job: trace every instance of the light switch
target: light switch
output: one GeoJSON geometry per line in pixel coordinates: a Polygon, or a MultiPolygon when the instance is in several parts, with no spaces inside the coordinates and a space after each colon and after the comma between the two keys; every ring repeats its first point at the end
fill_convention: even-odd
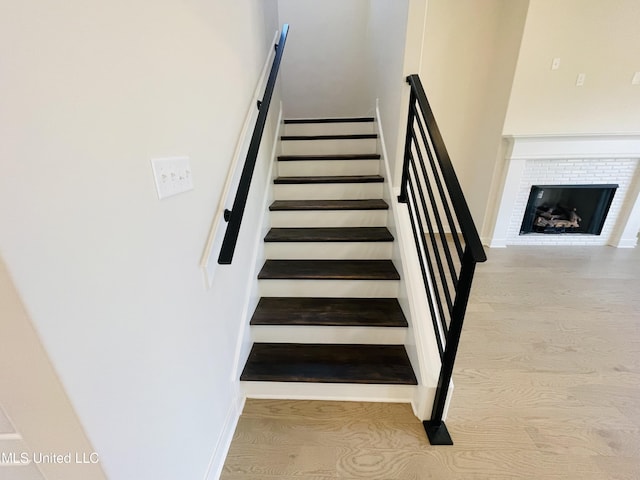
{"type": "Polygon", "coordinates": [[[587,75],[583,73],[579,73],[576,80],[576,86],[583,86],[585,81],[586,76],[587,75]]]}
{"type": "Polygon", "coordinates": [[[560,58],[554,58],[552,61],[551,69],[554,70],[558,70],[560,66],[560,58]]]}
{"type": "Polygon", "coordinates": [[[151,160],[158,196],[161,199],[194,189],[189,157],[169,157],[167,158],[159,158],[151,160]]]}
{"type": "Polygon", "coordinates": [[[635,72],[635,73],[632,78],[632,85],[640,85],[640,72],[635,72]]]}

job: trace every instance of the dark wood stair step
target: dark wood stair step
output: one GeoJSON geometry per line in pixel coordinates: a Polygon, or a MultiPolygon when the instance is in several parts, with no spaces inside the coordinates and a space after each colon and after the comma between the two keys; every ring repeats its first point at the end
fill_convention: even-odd
{"type": "Polygon", "coordinates": [[[391,260],[267,260],[258,275],[258,279],[337,280],[397,280],[401,279],[391,260]]]}
{"type": "Polygon", "coordinates": [[[374,153],[369,153],[365,154],[342,154],[320,155],[284,155],[278,156],[278,161],[308,161],[327,160],[331,161],[344,160],[371,160],[380,159],[382,155],[374,153]]]}
{"type": "Polygon", "coordinates": [[[394,240],[393,236],[386,227],[302,227],[298,228],[271,228],[263,240],[266,242],[389,242],[394,240]]]}
{"type": "Polygon", "coordinates": [[[281,138],[282,141],[299,141],[322,140],[341,140],[376,139],[378,134],[329,134],[327,135],[282,135],[281,138]]]}
{"type": "Polygon", "coordinates": [[[374,122],[374,117],[346,117],[344,118],[323,118],[301,119],[285,119],[284,122],[286,124],[306,124],[310,123],[315,124],[338,123],[361,123],[374,122]]]}
{"type": "Polygon", "coordinates": [[[310,344],[254,343],[240,379],[246,381],[298,382],[415,385],[417,381],[404,346],[398,345],[310,344]]]}
{"type": "Polygon", "coordinates": [[[279,177],[274,180],[274,184],[330,184],[353,183],[380,183],[384,182],[384,178],[379,175],[347,175],[345,176],[291,176],[279,177]]]}
{"type": "Polygon", "coordinates": [[[299,297],[263,297],[259,301],[251,320],[251,325],[285,325],[348,326],[371,327],[408,327],[407,321],[397,299],[393,298],[321,298],[299,297]]]}
{"type": "Polygon", "coordinates": [[[270,211],[289,211],[302,210],[306,211],[311,210],[388,210],[388,205],[383,199],[357,199],[353,200],[277,200],[272,203],[269,208],[270,211]]]}

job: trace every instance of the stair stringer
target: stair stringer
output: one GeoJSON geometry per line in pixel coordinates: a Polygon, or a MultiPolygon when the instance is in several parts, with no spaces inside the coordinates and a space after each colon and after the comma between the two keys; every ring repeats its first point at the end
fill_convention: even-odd
{"type": "MultiPolygon", "coordinates": [[[[381,170],[386,179],[383,198],[389,205],[387,225],[395,239],[392,249],[392,260],[400,275],[398,299],[409,324],[405,342],[405,347],[419,383],[414,392],[414,396],[411,402],[414,413],[420,420],[426,420],[430,418],[437,388],[441,362],[429,306],[426,296],[408,212],[397,200],[400,189],[394,186],[397,183],[391,174],[381,121],[379,108],[376,101],[375,123],[378,136],[378,150],[381,154],[381,170]]],[[[453,388],[451,384],[445,415],[445,419],[453,388]]]]}
{"type": "MultiPolygon", "coordinates": [[[[284,126],[282,102],[279,102],[279,108],[277,121],[275,125],[273,148],[268,157],[269,163],[267,173],[264,178],[264,184],[260,186],[264,192],[261,201],[261,209],[260,218],[255,229],[254,248],[252,255],[252,267],[247,283],[247,293],[236,344],[233,367],[231,371],[231,380],[234,384],[239,385],[243,405],[247,395],[243,392],[239,379],[242,369],[248,358],[253,342],[250,326],[250,319],[258,303],[260,296],[259,284],[257,278],[260,270],[266,259],[265,245],[263,240],[270,228],[269,217],[269,206],[274,200],[273,182],[277,175],[276,167],[278,155],[282,154],[282,147],[280,137],[284,126]]],[[[244,228],[253,228],[250,224],[244,228]]]]}

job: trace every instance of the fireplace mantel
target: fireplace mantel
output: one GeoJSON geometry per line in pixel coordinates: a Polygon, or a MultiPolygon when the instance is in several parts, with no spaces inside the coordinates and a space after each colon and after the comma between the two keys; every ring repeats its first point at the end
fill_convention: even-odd
{"type": "Polygon", "coordinates": [[[518,244],[535,245],[610,245],[626,248],[636,247],[640,224],[640,135],[612,135],[566,136],[515,136],[503,137],[507,144],[505,163],[506,174],[493,232],[489,244],[492,248],[518,244]],[[519,227],[526,204],[525,200],[533,184],[593,183],[619,183],[621,187],[613,204],[602,235],[528,235],[524,239],[519,234],[519,227]]]}

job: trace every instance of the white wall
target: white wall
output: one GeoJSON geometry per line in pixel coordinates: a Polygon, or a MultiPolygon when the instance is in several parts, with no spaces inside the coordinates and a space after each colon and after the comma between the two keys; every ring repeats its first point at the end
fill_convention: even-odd
{"type": "Polygon", "coordinates": [[[389,164],[392,177],[391,181],[395,185],[399,185],[401,169],[408,102],[409,87],[405,80],[407,75],[418,71],[420,60],[421,36],[424,23],[424,14],[427,3],[423,0],[371,0],[368,27],[369,78],[372,85],[372,99],[378,99],[381,127],[384,133],[389,164]]]}
{"type": "Polygon", "coordinates": [[[371,96],[367,72],[367,50],[366,37],[369,0],[278,0],[280,23],[290,23],[290,31],[282,66],[281,77],[285,114],[287,118],[357,116],[372,114],[371,96]]]}
{"type": "Polygon", "coordinates": [[[71,463],[42,463],[38,465],[10,467],[6,465],[0,465],[0,476],[14,480],[37,478],[32,470],[39,468],[48,480],[99,480],[105,478],[99,463],[90,463],[91,459],[96,460],[93,447],[88,440],[56,374],[47,357],[4,264],[0,258],[0,329],[3,333],[2,347],[0,351],[0,453],[6,454],[15,453],[20,460],[22,453],[27,453],[27,459],[39,458],[39,453],[58,452],[71,455],[71,463]],[[88,459],[89,463],[76,463],[76,458],[88,459]],[[6,427],[7,423],[12,424],[10,429],[6,427]]]}
{"type": "Polygon", "coordinates": [[[504,130],[505,135],[542,134],[573,134],[640,133],[640,85],[630,85],[634,72],[640,71],[640,2],[632,0],[531,0],[504,130]],[[584,87],[575,86],[578,73],[586,73],[584,87]],[[556,57],[561,59],[560,69],[551,71],[551,62],[556,57]]]}
{"type": "Polygon", "coordinates": [[[482,227],[501,140],[501,136],[527,8],[528,0],[429,0],[421,70],[420,74],[432,108],[477,226],[482,227]]]}
{"type": "Polygon", "coordinates": [[[242,123],[277,25],[264,26],[264,8],[274,20],[276,3],[259,0],[169,0],[149,6],[148,2],[116,0],[109,2],[71,0],[63,5],[24,0],[12,2],[0,18],[0,104],[0,156],[4,173],[0,179],[0,250],[30,317],[110,479],[150,479],[203,478],[229,416],[235,415],[237,382],[231,375],[247,279],[257,206],[247,207],[249,227],[243,228],[233,267],[220,268],[213,289],[205,292],[198,264],[242,123]],[[149,159],[175,155],[190,156],[196,190],[161,201],[157,200],[149,159]]]}

